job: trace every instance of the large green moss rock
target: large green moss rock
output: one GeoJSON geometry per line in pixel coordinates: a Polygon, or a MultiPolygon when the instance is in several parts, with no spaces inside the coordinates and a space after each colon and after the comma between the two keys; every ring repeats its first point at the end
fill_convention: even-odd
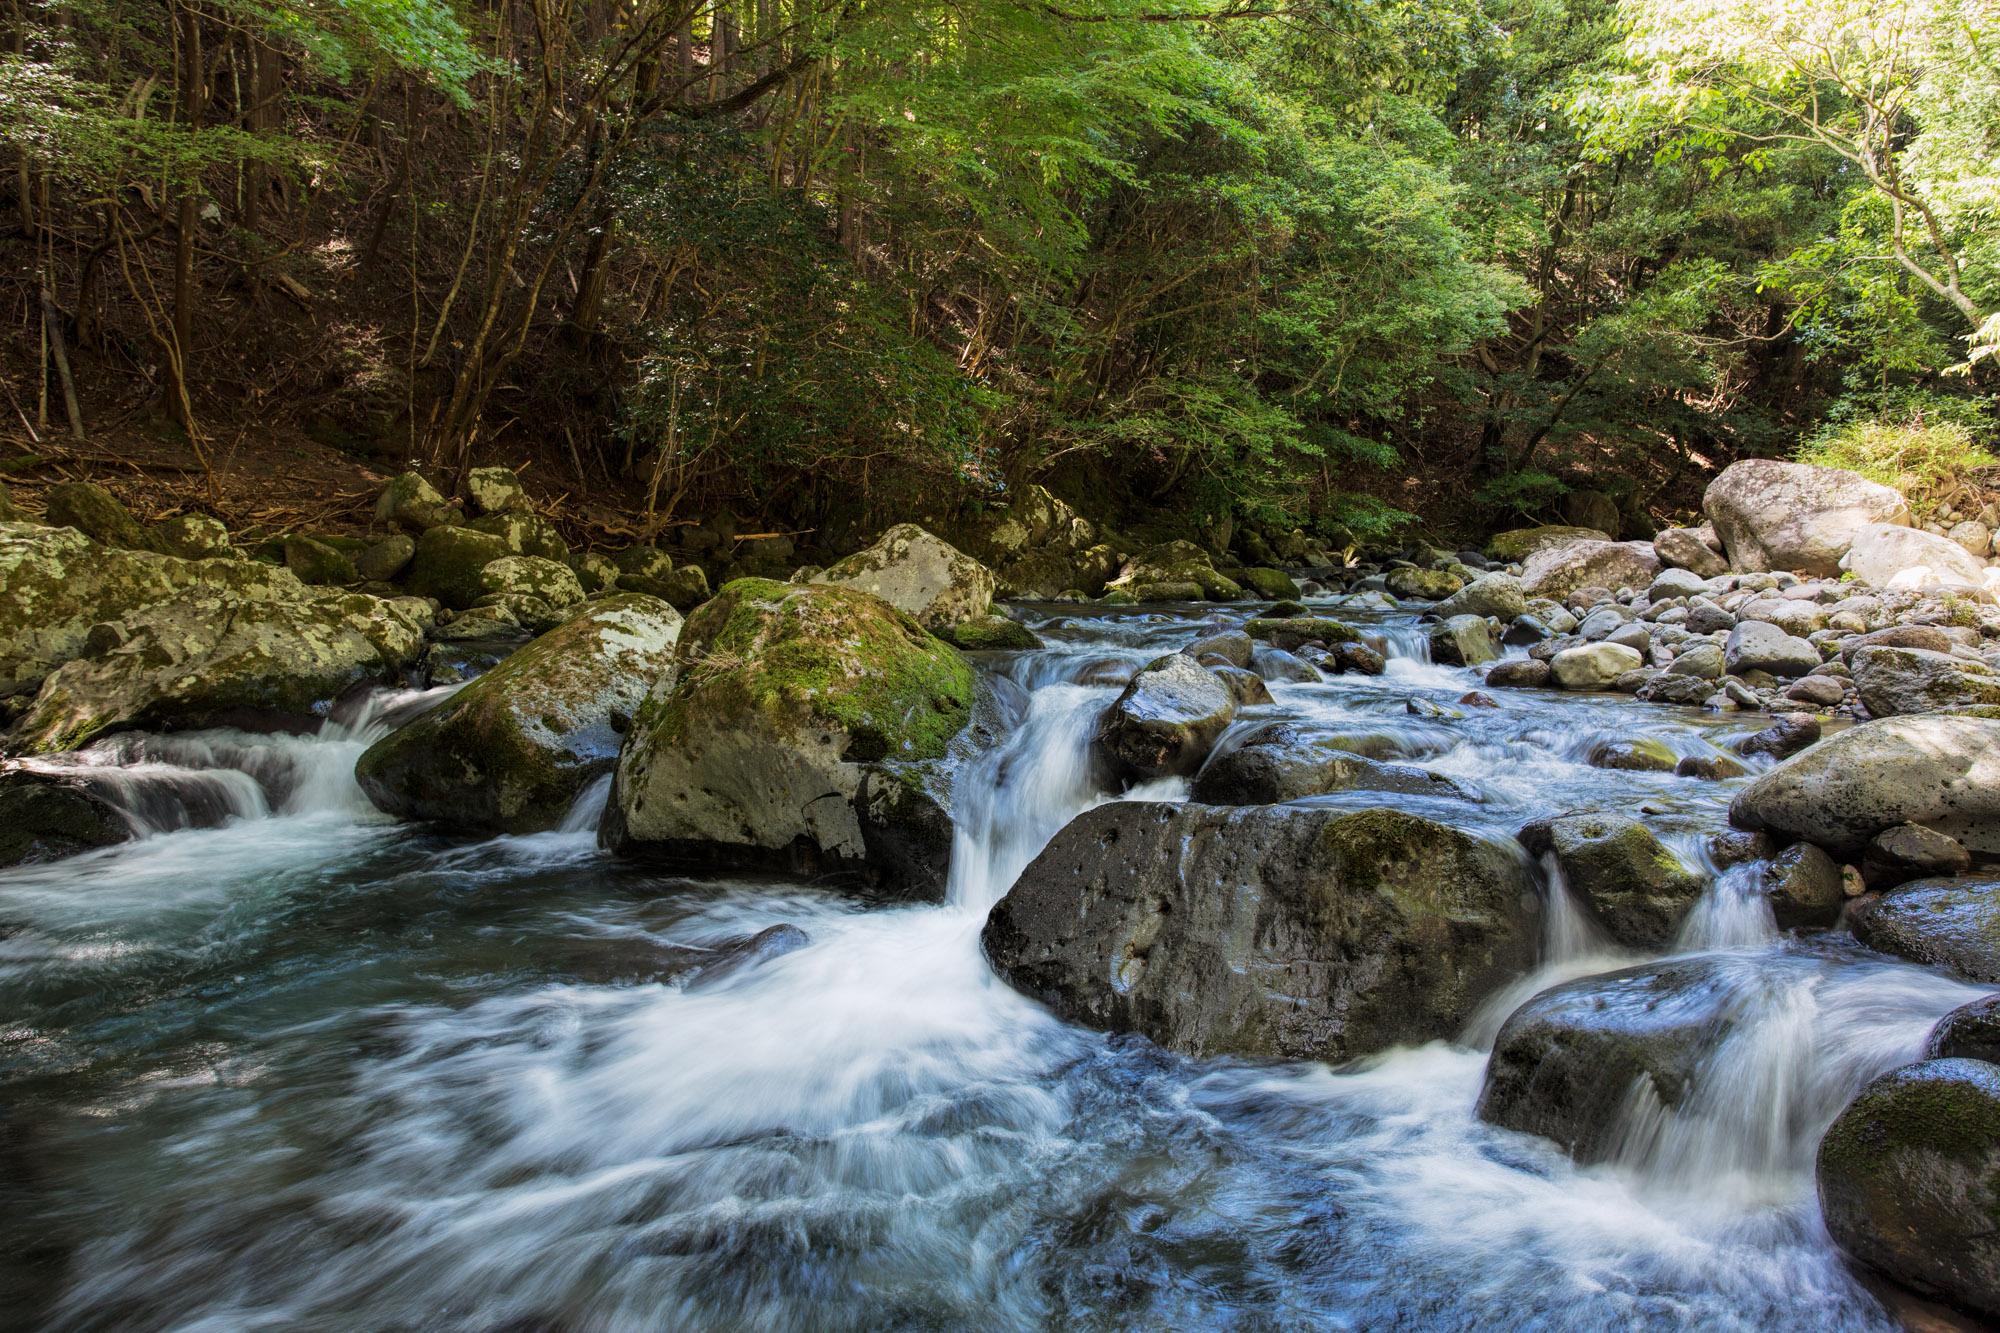
{"type": "Polygon", "coordinates": [[[509,656],[445,701],[370,747],[356,764],[356,778],[373,803],[389,813],[462,830],[525,833],[556,827],[585,785],[614,765],[625,728],[650,689],[670,678],[683,618],[668,605],[654,598],[628,593],[604,598],[509,656]]]}
{"type": "Polygon", "coordinates": [[[1520,563],[1539,551],[1581,540],[1610,541],[1611,533],[1595,529],[1556,525],[1546,525],[1538,527],[1512,530],[1496,534],[1487,543],[1486,554],[1494,560],[1507,564],[1520,563]]]}
{"type": "Polygon", "coordinates": [[[100,545],[70,527],[0,523],[0,695],[17,694],[37,687],[49,673],[83,652],[91,627],[169,600],[204,605],[223,601],[291,600],[304,596],[307,590],[285,569],[246,561],[186,560],[100,545]]]}
{"type": "Polygon", "coordinates": [[[116,497],[99,485],[82,481],[62,483],[50,489],[45,498],[45,517],[49,525],[73,528],[105,546],[137,550],[157,550],[155,539],[116,497]]]}
{"type": "Polygon", "coordinates": [[[1209,553],[1192,542],[1176,540],[1146,548],[1127,560],[1108,586],[1112,589],[1125,591],[1140,601],[1193,600],[1185,596],[1189,588],[1197,589],[1203,599],[1214,601],[1235,601],[1243,596],[1242,586],[1214,571],[1209,553]]]}
{"type": "Polygon", "coordinates": [[[1889,1072],[1870,1083],[1830,1126],[1817,1151],[1816,1173],[1821,1209],[1829,1234],[1854,1258],[1906,1285],[1960,1307],[2000,1316],[2000,1068],[1979,1059],[1930,1059],[1889,1072]]]}
{"type": "Polygon", "coordinates": [[[1140,1033],[1171,1049],[1202,1057],[1226,1054],[1333,1061],[1457,1034],[1482,1001],[1533,966],[1540,923],[1539,903],[1521,867],[1507,851],[1436,823],[1387,809],[1348,814],[1322,808],[1267,806],[1227,809],[1179,803],[1119,802],[1080,814],[1052,840],[990,914],[982,936],[988,958],[1009,983],[1072,1021],[1105,1031],[1140,1033]]]}
{"type": "Polygon", "coordinates": [[[184,514],[167,519],[156,525],[153,531],[153,543],[161,553],[186,559],[236,558],[226,525],[219,519],[204,514],[184,514]]]}
{"type": "Polygon", "coordinates": [[[1360,643],[1362,636],[1358,630],[1342,622],[1326,618],[1325,617],[1254,618],[1245,623],[1243,630],[1250,638],[1268,643],[1275,648],[1290,651],[1310,642],[1317,641],[1331,646],[1342,643],[1360,643]]]}
{"type": "Polygon", "coordinates": [[[853,588],[882,598],[934,632],[988,615],[995,588],[995,574],[984,565],[916,525],[902,524],[890,528],[874,545],[844,559],[811,578],[810,582],[853,588]]]}
{"type": "Polygon", "coordinates": [[[479,577],[486,566],[514,554],[501,537],[464,527],[435,526],[421,533],[408,582],[413,593],[434,598],[453,610],[471,608],[487,591],[479,577]]]}
{"type": "Polygon", "coordinates": [[[533,514],[533,505],[517,475],[509,469],[501,467],[471,469],[467,476],[466,494],[474,512],[481,516],[502,513],[533,514]]]}
{"type": "Polygon", "coordinates": [[[465,525],[470,530],[497,536],[505,543],[509,554],[533,556],[556,561],[565,561],[570,550],[556,530],[548,521],[533,513],[503,512],[474,519],[465,525]]]}
{"type": "Polygon", "coordinates": [[[1298,598],[1302,594],[1295,581],[1282,570],[1266,567],[1253,567],[1244,569],[1241,582],[1249,586],[1261,599],[1272,600],[1298,598]]]}
{"type": "Polygon", "coordinates": [[[378,499],[375,515],[376,523],[398,526],[419,533],[434,527],[457,523],[462,517],[461,512],[418,473],[406,472],[391,480],[378,499]]]}
{"type": "Polygon", "coordinates": [[[74,749],[105,732],[133,729],[171,730],[226,725],[305,727],[322,720],[342,693],[362,684],[394,682],[424,646],[421,628],[394,605],[363,594],[315,592],[293,600],[250,600],[229,596],[168,601],[133,613],[91,635],[91,655],[71,661],[46,678],[18,732],[25,750],[42,753],[74,749]]]}
{"type": "Polygon", "coordinates": [[[360,575],[349,556],[329,543],[301,536],[287,539],[284,543],[284,563],[303,583],[311,585],[350,586],[360,581],[360,575]]]}
{"type": "MultiPolygon", "coordinates": [[[[905,765],[941,758],[971,716],[976,680],[967,660],[887,602],[854,589],[745,578],[728,583],[688,619],[678,646],[676,679],[648,694],[620,754],[613,800],[601,832],[605,845],[622,854],[779,868],[801,874],[868,870],[871,802],[861,800],[863,783],[880,763],[905,765]]],[[[943,882],[894,883],[893,888],[932,898],[942,894],[943,882]]]]}
{"type": "Polygon", "coordinates": [[[1537,821],[1520,830],[1519,840],[1532,857],[1553,856],[1572,894],[1618,943],[1633,948],[1659,948],[1670,942],[1683,920],[1707,886],[1705,878],[1664,846],[1644,824],[1623,815],[1588,813],[1537,821]]]}
{"type": "Polygon", "coordinates": [[[1389,572],[1386,578],[1386,590],[1398,599],[1439,601],[1458,593],[1465,585],[1459,576],[1448,571],[1407,568],[1397,568],[1389,572]]]}

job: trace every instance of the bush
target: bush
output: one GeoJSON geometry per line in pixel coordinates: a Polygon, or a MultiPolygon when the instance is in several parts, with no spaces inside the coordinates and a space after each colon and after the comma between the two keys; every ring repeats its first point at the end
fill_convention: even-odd
{"type": "Polygon", "coordinates": [[[1969,470],[2000,465],[2000,460],[1982,448],[1966,420],[1915,406],[1901,413],[1828,424],[1797,450],[1795,461],[1850,470],[1903,492],[1920,518],[1936,506],[1946,485],[1969,470]]]}

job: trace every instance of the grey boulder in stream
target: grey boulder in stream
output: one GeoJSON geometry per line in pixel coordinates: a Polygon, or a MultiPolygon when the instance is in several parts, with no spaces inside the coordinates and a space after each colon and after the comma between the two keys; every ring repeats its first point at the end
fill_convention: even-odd
{"type": "Polygon", "coordinates": [[[611,769],[630,719],[654,684],[671,677],[682,618],[669,604],[650,596],[626,593],[596,602],[516,652],[445,701],[370,747],[356,765],[356,778],[373,803],[389,813],[468,830],[525,833],[555,828],[587,782],[611,769]]]}
{"type": "MultiPolygon", "coordinates": [[[[676,653],[675,677],[646,696],[621,750],[599,840],[620,854],[710,865],[741,865],[807,874],[858,872],[910,897],[942,897],[950,847],[950,821],[931,792],[923,764],[945,757],[972,717],[977,685],[969,662],[903,612],[873,595],[844,587],[743,579],[731,582],[687,618],[676,653]]],[[[1227,691],[1202,669],[1188,664],[1218,691],[1227,691]]]]}
{"type": "Polygon", "coordinates": [[[990,914],[982,936],[988,959],[1015,988],[1046,1003],[1062,1018],[1102,1030],[1140,1033],[1177,1052],[1341,1061],[1402,1044],[1454,1036],[1482,1000],[1533,965],[1542,911],[1517,856],[1434,822],[1386,809],[1355,813],[1282,806],[1224,809],[1195,805],[1130,802],[1100,806],[1076,818],[1052,840],[990,914]]]}
{"type": "Polygon", "coordinates": [[[1102,717],[1095,740],[1097,754],[1117,776],[1133,781],[1189,775],[1197,771],[1235,715],[1237,704],[1230,688],[1209,671],[1182,653],[1156,659],[1130,682],[1102,717]]]}

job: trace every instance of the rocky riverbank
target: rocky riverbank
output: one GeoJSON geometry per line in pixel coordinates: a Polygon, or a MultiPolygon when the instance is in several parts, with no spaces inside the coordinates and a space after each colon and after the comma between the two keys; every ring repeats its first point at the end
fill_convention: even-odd
{"type": "MultiPolygon", "coordinates": [[[[1173,638],[1150,656],[1078,662],[1069,680],[1107,693],[1089,719],[1088,765],[1097,787],[1134,796],[1080,813],[1030,859],[984,923],[985,955],[1002,977],[1067,1020],[1195,1055],[1341,1062],[1466,1033],[1503,1000],[1480,1114],[1597,1162],[1629,1150],[1636,1088],[1667,1122],[1696,1096],[1733,1031],[1728,970],[1686,952],[1706,910],[1733,892],[1774,926],[2000,985],[2000,606],[1975,533],[1912,530],[1900,495],[1832,470],[1760,462],[1732,467],[1709,488],[1706,523],[1631,542],[1579,527],[1502,532],[1478,551],[1328,549],[1293,533],[1136,544],[1037,491],[944,537],[910,523],[824,565],[787,568],[790,548],[745,552],[711,593],[706,565],[649,545],[608,553],[570,551],[505,472],[475,473],[465,502],[449,502],[413,474],[387,488],[369,542],[297,534],[244,540],[192,518],[145,529],[95,487],[58,488],[42,521],[0,522],[0,652],[14,760],[0,778],[9,861],[43,861],[116,843],[136,828],[80,755],[127,732],[312,729],[367,691],[411,689],[410,716],[360,754],[354,773],[380,811],[455,834],[529,834],[558,827],[607,780],[601,846],[636,863],[808,876],[864,896],[939,901],[948,893],[964,765],[1030,722],[1025,691],[1007,669],[1064,632],[1063,607],[1158,609],[1173,638]],[[1625,729],[1592,737],[1580,758],[1594,770],[1727,789],[1727,821],[1663,837],[1647,807],[1560,810],[1494,834],[1477,784],[1428,766],[1406,735],[1284,715],[1275,698],[1343,676],[1393,687],[1397,660],[1478,673],[1455,701],[1409,696],[1406,717],[1447,737],[1519,690],[1630,698],[1625,729]],[[1612,949],[1682,954],[1516,996],[1570,913],[1612,949]],[[1723,747],[1672,745],[1649,732],[1650,703],[1758,720],[1723,747]]],[[[1982,1200],[2000,1197],[2000,1085],[1976,1012],[1941,1023],[1928,1060],[1878,1078],[1835,1121],[1818,1158],[1828,1227],[1856,1259],[1915,1290],[2000,1315],[1982,1200]],[[1916,1208],[1898,1184],[1914,1175],[1930,1192],[1916,1208]]]]}

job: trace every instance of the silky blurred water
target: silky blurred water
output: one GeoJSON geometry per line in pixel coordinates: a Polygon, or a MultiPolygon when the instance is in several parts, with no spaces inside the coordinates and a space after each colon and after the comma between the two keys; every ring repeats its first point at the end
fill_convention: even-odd
{"type": "MultiPolygon", "coordinates": [[[[1207,611],[1077,615],[1049,608],[1040,629],[1050,648],[982,664],[1020,684],[1026,712],[1005,742],[958,773],[950,899],[940,907],[875,903],[827,888],[727,876],[670,876],[603,857],[594,843],[604,786],[585,792],[559,832],[476,842],[442,838],[373,813],[350,778],[355,756],[422,699],[389,696],[311,739],[224,734],[117,739],[89,756],[147,836],[69,861],[0,872],[0,1306],[20,1328],[481,1330],[798,1329],[1878,1329],[1890,1326],[1826,1241],[1813,1198],[1809,1159],[1821,1129],[1860,1082],[1916,1055],[1933,1020],[1976,992],[1835,940],[1780,937],[1747,869],[1720,874],[1677,946],[1722,957],[1713,999],[1735,1022],[1685,1114],[1634,1104],[1618,1162],[1580,1171],[1548,1144],[1473,1119],[1487,1045],[1512,1007],[1555,982],[1631,964],[1568,905],[1555,875],[1543,969],[1491,1001],[1460,1041],[1388,1053],[1350,1068],[1193,1060],[1060,1024],[991,975],[977,944],[986,911],[1068,818],[1115,795],[1095,788],[1085,744],[1115,685],[1076,683],[1189,642],[1207,611]],[[648,981],[676,951],[734,941],[784,922],[811,941],[698,984],[648,981]]],[[[1458,705],[1478,674],[1429,664],[1410,616],[1360,616],[1394,656],[1384,677],[1280,685],[1237,726],[1294,718],[1459,780],[1473,800],[1341,794],[1318,804],[1396,803],[1496,839],[1536,817],[1587,806],[1639,813],[1697,861],[1734,785],[1588,767],[1591,744],[1643,732],[1682,754],[1704,754],[1758,724],[1606,697],[1495,690],[1496,708],[1458,705]],[[1462,715],[1414,717],[1413,698],[1462,715]]],[[[1124,797],[1184,798],[1171,781],[1124,797]]]]}

